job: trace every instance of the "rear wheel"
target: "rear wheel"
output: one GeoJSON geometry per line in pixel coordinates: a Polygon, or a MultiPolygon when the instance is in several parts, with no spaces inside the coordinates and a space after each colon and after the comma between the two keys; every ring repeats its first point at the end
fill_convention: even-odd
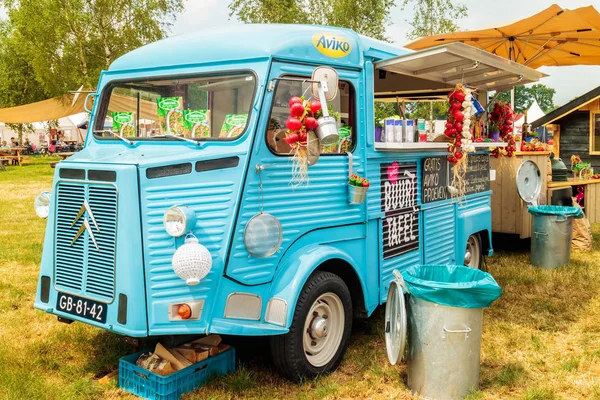
{"type": "Polygon", "coordinates": [[[299,296],[290,330],[287,334],[271,337],[271,350],[275,365],[285,375],[291,379],[297,380],[332,371],[339,366],[346,348],[352,325],[352,302],[350,293],[344,281],[337,275],[327,272],[316,271],[308,280],[299,296]]]}
{"type": "Polygon", "coordinates": [[[466,247],[464,259],[464,265],[468,267],[476,269],[480,269],[482,262],[483,253],[482,250],[482,243],[481,238],[479,234],[474,234],[469,236],[466,247]]]}

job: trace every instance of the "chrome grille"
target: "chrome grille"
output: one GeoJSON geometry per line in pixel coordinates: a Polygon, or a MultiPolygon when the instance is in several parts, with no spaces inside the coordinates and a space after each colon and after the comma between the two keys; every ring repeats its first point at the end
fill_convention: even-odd
{"type": "Polygon", "coordinates": [[[58,182],[56,191],[57,199],[56,230],[55,273],[56,288],[61,291],[95,299],[100,301],[111,302],[114,296],[115,276],[115,263],[117,212],[117,188],[111,184],[93,184],[73,182],[58,182]],[[85,229],[73,243],[86,217],[89,222],[94,237],[85,229]],[[85,211],[78,219],[77,217],[86,200],[99,229],[97,229],[89,213],[85,211]],[[96,240],[97,248],[92,239],[96,240]]]}

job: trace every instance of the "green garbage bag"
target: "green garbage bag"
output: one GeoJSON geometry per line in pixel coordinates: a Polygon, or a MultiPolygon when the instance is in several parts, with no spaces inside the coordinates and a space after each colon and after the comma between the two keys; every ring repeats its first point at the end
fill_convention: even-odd
{"type": "Polygon", "coordinates": [[[490,274],[483,271],[463,266],[449,265],[418,265],[405,270],[401,273],[410,294],[420,299],[443,305],[466,308],[481,308],[490,306],[502,293],[501,288],[490,274]]]}
{"type": "Polygon", "coordinates": [[[538,206],[531,206],[528,208],[528,212],[534,215],[551,215],[569,217],[574,217],[578,218],[583,216],[583,212],[581,208],[577,207],[567,206],[545,205],[540,205],[538,206]]]}

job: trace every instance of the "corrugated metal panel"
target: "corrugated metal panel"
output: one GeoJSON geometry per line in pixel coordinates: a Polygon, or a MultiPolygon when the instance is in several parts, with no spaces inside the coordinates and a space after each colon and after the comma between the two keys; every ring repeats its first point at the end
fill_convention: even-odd
{"type": "Polygon", "coordinates": [[[481,207],[490,206],[491,199],[489,195],[484,195],[486,196],[473,197],[461,200],[463,202],[458,203],[458,208],[459,212],[465,212],[470,210],[479,208],[481,207]]]}
{"type": "Polygon", "coordinates": [[[423,240],[424,264],[446,264],[455,262],[455,256],[454,252],[455,244],[455,207],[453,203],[447,205],[423,211],[424,242],[423,240]]]}
{"type": "Polygon", "coordinates": [[[399,271],[415,265],[421,264],[421,250],[416,250],[411,252],[392,258],[383,261],[381,271],[380,300],[383,304],[386,300],[390,282],[394,279],[392,272],[395,269],[399,271]]]}
{"type": "Polygon", "coordinates": [[[117,191],[115,187],[111,185],[90,185],[88,188],[88,202],[100,229],[99,231],[94,231],[94,236],[98,245],[99,250],[95,247],[91,237],[88,234],[87,241],[87,260],[86,293],[103,297],[110,300],[114,297],[115,279],[115,263],[117,228],[117,191]]]}
{"type": "Polygon", "coordinates": [[[72,182],[59,182],[56,189],[57,197],[55,269],[55,280],[57,289],[66,292],[110,303],[114,297],[115,279],[115,261],[117,214],[117,190],[115,186],[72,182]],[[86,218],[89,222],[98,247],[94,243],[91,235],[86,229],[77,240],[73,241],[86,218]],[[97,224],[97,228],[87,210],[76,220],[78,214],[82,208],[86,200],[97,224]]]}
{"type": "MultiPolygon", "coordinates": [[[[271,280],[281,257],[290,244],[306,232],[321,228],[361,222],[361,211],[364,206],[349,206],[347,198],[348,156],[323,156],[316,165],[309,167],[309,184],[293,188],[291,183],[292,160],[287,157],[265,157],[260,163],[268,165],[261,173],[263,188],[263,211],[273,215],[279,219],[282,225],[283,239],[281,250],[270,257],[264,258],[249,257],[243,241],[244,228],[249,219],[260,211],[259,182],[258,175],[254,171],[250,171],[244,190],[243,200],[226,274],[241,283],[253,285],[265,283],[271,280]]],[[[359,167],[359,161],[355,157],[353,171],[358,174],[365,173],[359,167]]]]}
{"type": "Polygon", "coordinates": [[[57,199],[56,224],[55,278],[56,286],[59,290],[80,294],[83,288],[84,274],[84,266],[86,242],[83,240],[79,240],[72,244],[70,243],[77,233],[83,221],[81,218],[72,228],[71,224],[77,215],[85,199],[85,186],[78,184],[61,184],[57,185],[56,195],[57,199]]]}
{"type": "MultiPolygon", "coordinates": [[[[167,184],[148,186],[150,181],[145,181],[145,188],[142,193],[145,225],[147,232],[146,249],[148,293],[150,298],[157,299],[192,295],[195,300],[205,299],[211,291],[215,289],[215,279],[222,271],[228,229],[236,196],[235,183],[231,180],[217,180],[204,183],[188,183],[193,179],[189,176],[170,177],[167,184]],[[196,286],[189,286],[176,275],[172,267],[172,257],[177,247],[183,245],[183,239],[175,239],[167,234],[163,225],[164,212],[173,205],[189,206],[197,215],[196,226],[193,231],[200,243],[210,251],[213,257],[213,266],[208,275],[196,286]]],[[[151,180],[152,184],[159,180],[151,180]]]]}

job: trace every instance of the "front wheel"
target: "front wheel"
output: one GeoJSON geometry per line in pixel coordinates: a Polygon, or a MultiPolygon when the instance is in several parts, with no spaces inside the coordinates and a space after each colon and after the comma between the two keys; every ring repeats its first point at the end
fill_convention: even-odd
{"type": "Polygon", "coordinates": [[[275,365],[284,375],[296,381],[332,371],[338,367],[345,351],[352,326],[352,302],[350,293],[344,281],[337,275],[327,272],[317,271],[310,276],[299,297],[290,329],[287,334],[271,337],[271,350],[275,365]]]}
{"type": "Polygon", "coordinates": [[[476,269],[480,269],[481,267],[483,257],[482,244],[481,238],[479,234],[474,234],[469,236],[466,247],[464,259],[464,265],[468,267],[476,269]]]}

